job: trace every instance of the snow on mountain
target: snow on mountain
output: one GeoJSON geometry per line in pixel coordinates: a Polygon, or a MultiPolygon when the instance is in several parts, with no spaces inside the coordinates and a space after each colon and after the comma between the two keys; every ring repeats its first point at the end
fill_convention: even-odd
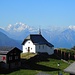
{"type": "MultiPolygon", "coordinates": [[[[41,32],[44,37],[56,47],[60,48],[58,47],[70,48],[74,46],[75,44],[75,26],[70,26],[66,28],[60,27],[48,27],[48,29],[41,29],[41,32]]],[[[38,34],[39,33],[39,29],[34,28],[20,22],[21,23],[17,23],[13,25],[10,24],[4,29],[9,33],[8,36],[16,40],[21,40],[22,41],[30,34],[38,34]]]]}
{"type": "Polygon", "coordinates": [[[75,30],[75,25],[71,25],[67,28],[74,30],[75,30]]]}
{"type": "MultiPolygon", "coordinates": [[[[53,43],[55,47],[61,47],[70,48],[75,45],[75,37],[74,39],[75,35],[75,26],[69,26],[68,28],[58,27],[51,27],[47,29],[41,29],[42,34],[49,42],[53,43]]],[[[39,32],[39,30],[31,27],[27,25],[20,22],[21,23],[17,23],[13,25],[10,24],[7,28],[11,35],[11,33],[15,36],[11,37],[17,40],[23,40],[30,34],[40,33],[39,32]]]]}
{"type": "Polygon", "coordinates": [[[4,29],[10,34],[7,36],[11,36],[10,37],[15,39],[18,40],[22,40],[31,33],[37,33],[38,30],[23,23],[20,22],[15,24],[14,25],[10,24],[4,29]]]}
{"type": "Polygon", "coordinates": [[[26,29],[32,30],[32,28],[31,28],[27,25],[23,23],[19,22],[21,23],[17,23],[13,25],[9,24],[6,28],[6,30],[11,32],[12,31],[16,32],[20,32],[26,29]]]}
{"type": "Polygon", "coordinates": [[[67,29],[65,30],[58,35],[54,37],[56,38],[53,38],[51,42],[56,45],[54,46],[59,48],[60,47],[66,48],[70,48],[74,46],[75,44],[75,31],[71,29],[67,29]]]}

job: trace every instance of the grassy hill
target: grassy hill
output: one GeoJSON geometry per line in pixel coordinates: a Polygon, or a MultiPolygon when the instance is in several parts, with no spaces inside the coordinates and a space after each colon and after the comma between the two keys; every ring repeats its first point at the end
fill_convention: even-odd
{"type": "Polygon", "coordinates": [[[29,53],[31,54],[21,54],[21,61],[22,65],[20,69],[18,70],[16,70],[7,74],[0,74],[1,75],[35,75],[40,72],[44,72],[48,74],[57,75],[58,75],[58,71],[62,72],[63,75],[70,75],[68,73],[64,73],[63,71],[68,65],[69,67],[69,64],[65,62],[63,62],[63,61],[58,59],[54,56],[50,56],[46,54],[33,54],[29,53]],[[60,65],[58,68],[57,64],[60,63],[60,65]]]}

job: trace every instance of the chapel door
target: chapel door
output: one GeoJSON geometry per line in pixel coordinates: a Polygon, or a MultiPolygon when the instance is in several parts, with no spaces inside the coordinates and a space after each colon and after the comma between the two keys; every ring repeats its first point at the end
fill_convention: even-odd
{"type": "Polygon", "coordinates": [[[30,47],[28,47],[28,54],[30,51],[30,47]]]}

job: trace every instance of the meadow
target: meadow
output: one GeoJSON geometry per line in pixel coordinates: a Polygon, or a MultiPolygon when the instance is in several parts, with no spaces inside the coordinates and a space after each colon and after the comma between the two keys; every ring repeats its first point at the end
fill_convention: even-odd
{"type": "MultiPolygon", "coordinates": [[[[38,55],[30,54],[26,54],[25,57],[27,55],[28,56],[27,59],[23,58],[21,62],[22,62],[22,65],[20,69],[14,71],[7,74],[0,74],[1,75],[36,75],[40,72],[44,72],[48,74],[54,75],[58,75],[58,72],[62,73],[64,75],[70,75],[67,73],[63,72],[64,69],[69,66],[69,64],[65,62],[63,62],[63,61],[56,58],[51,57],[46,55],[38,55]],[[60,63],[60,65],[58,68],[57,64],[60,63]],[[31,55],[31,59],[30,57],[31,55]],[[34,56],[34,57],[33,58],[33,56],[34,56]],[[29,59],[28,60],[28,58],[29,58],[29,59]]],[[[24,56],[24,54],[22,55],[24,56]]],[[[22,57],[22,56],[21,55],[21,57],[22,57]]],[[[72,62],[73,62],[73,61],[72,60],[72,62]]]]}

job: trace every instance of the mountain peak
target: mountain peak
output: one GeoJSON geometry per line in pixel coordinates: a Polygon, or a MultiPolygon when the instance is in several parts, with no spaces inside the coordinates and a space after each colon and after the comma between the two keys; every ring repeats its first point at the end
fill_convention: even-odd
{"type": "Polygon", "coordinates": [[[68,28],[68,29],[75,30],[75,25],[70,25],[68,28]]]}
{"type": "Polygon", "coordinates": [[[20,32],[26,29],[30,29],[32,28],[27,25],[23,23],[19,22],[20,23],[15,23],[14,25],[10,24],[6,27],[6,30],[9,31],[13,30],[15,32],[20,32]]]}

